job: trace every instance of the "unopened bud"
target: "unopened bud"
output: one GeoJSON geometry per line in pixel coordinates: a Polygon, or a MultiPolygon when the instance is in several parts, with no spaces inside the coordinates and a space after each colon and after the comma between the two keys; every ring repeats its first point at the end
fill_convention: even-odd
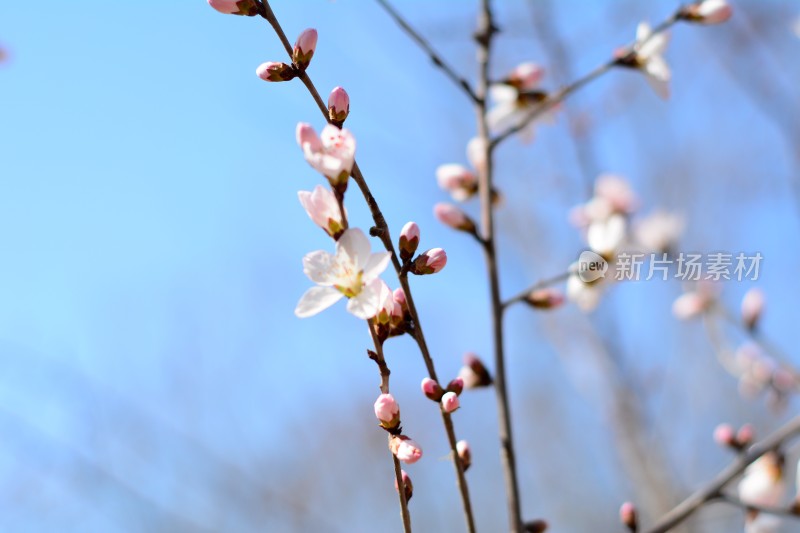
{"type": "Polygon", "coordinates": [[[207,0],[209,5],[220,13],[249,16],[256,16],[259,12],[259,5],[257,0],[207,0]]]}
{"type": "Polygon", "coordinates": [[[385,429],[390,430],[396,428],[400,422],[400,411],[399,406],[391,394],[381,394],[375,402],[374,407],[375,414],[381,426],[385,429]]]}
{"type": "Polygon", "coordinates": [[[420,239],[420,230],[418,226],[415,222],[407,222],[401,231],[399,241],[400,257],[403,262],[407,261],[412,258],[418,247],[420,239]]]}
{"type": "Polygon", "coordinates": [[[421,385],[421,389],[425,396],[431,400],[436,402],[440,401],[444,392],[440,385],[434,380],[428,377],[427,377],[422,380],[421,385]]]}
{"type": "Polygon", "coordinates": [[[344,122],[349,114],[350,106],[350,101],[348,93],[340,86],[333,89],[329,96],[328,103],[328,110],[329,118],[331,121],[340,125],[344,122]]]}
{"type": "Polygon", "coordinates": [[[390,441],[389,446],[392,453],[396,456],[398,460],[407,464],[412,464],[418,461],[422,456],[422,451],[418,444],[406,436],[399,435],[393,437],[390,441]]]}
{"type": "Polygon", "coordinates": [[[446,413],[452,413],[460,407],[460,402],[458,397],[456,393],[452,392],[446,392],[442,397],[441,402],[442,410],[446,413]]]}
{"type": "Polygon", "coordinates": [[[427,251],[417,257],[412,264],[411,273],[418,275],[425,275],[438,273],[444,268],[447,262],[447,256],[444,250],[440,248],[435,248],[427,251]]]}
{"type": "Polygon", "coordinates": [[[744,325],[750,330],[755,329],[763,313],[765,302],[764,294],[759,288],[755,288],[748,291],[743,298],[741,306],[741,314],[744,325]]]}
{"type": "Polygon", "coordinates": [[[471,465],[471,449],[468,442],[465,440],[461,440],[456,443],[456,450],[462,466],[463,471],[466,471],[471,465]]]}
{"type": "Polygon", "coordinates": [[[437,203],[434,207],[434,215],[440,222],[454,229],[474,234],[476,228],[474,222],[462,211],[457,207],[451,204],[443,203],[437,203]]]}
{"type": "Polygon", "coordinates": [[[295,77],[295,71],[292,66],[281,62],[264,62],[256,70],[258,77],[265,81],[276,82],[288,81],[295,77]]]}
{"type": "Polygon", "coordinates": [[[444,190],[450,193],[455,200],[459,201],[463,201],[468,199],[478,191],[478,187],[477,178],[474,173],[462,165],[458,164],[446,164],[438,167],[436,171],[437,184],[444,190]]]}
{"type": "MultiPolygon", "coordinates": [[[[413,485],[409,475],[403,470],[401,472],[401,477],[403,485],[406,502],[408,502],[412,498],[413,494],[413,485]]],[[[397,480],[395,477],[395,489],[399,491],[400,490],[398,486],[397,480]]]]}
{"type": "Polygon", "coordinates": [[[549,526],[547,522],[540,519],[531,521],[524,523],[524,531],[527,533],[543,533],[547,530],[549,526]]]}
{"type": "Polygon", "coordinates": [[[492,379],[488,371],[480,359],[475,355],[471,353],[467,353],[464,357],[464,365],[461,369],[458,377],[463,380],[464,388],[469,389],[490,386],[492,383],[492,379]]]}
{"type": "Polygon", "coordinates": [[[620,508],[619,514],[621,523],[627,527],[631,533],[636,533],[638,529],[638,513],[633,503],[629,502],[624,502],[620,508]]]}
{"type": "Polygon", "coordinates": [[[751,424],[745,424],[739,428],[736,434],[736,440],[738,444],[741,448],[745,448],[751,445],[754,439],[755,435],[755,430],[751,424]]]}
{"type": "Polygon", "coordinates": [[[726,0],[702,0],[700,2],[686,6],[679,12],[679,18],[691,22],[710,25],[726,22],[732,16],[733,10],[726,0]]]}
{"type": "Polygon", "coordinates": [[[726,447],[737,448],[737,442],[734,429],[730,424],[720,424],[715,428],[713,436],[715,442],[722,447],[726,447]]]}
{"type": "Polygon", "coordinates": [[[399,307],[401,312],[405,314],[408,310],[407,302],[404,290],[400,287],[395,289],[393,293],[393,298],[396,304],[397,303],[399,307]]]}
{"type": "Polygon", "coordinates": [[[294,65],[301,70],[305,70],[308,66],[314,54],[317,43],[318,35],[316,29],[310,28],[303,31],[297,39],[293,48],[292,59],[294,65]]]}
{"type": "Polygon", "coordinates": [[[447,392],[453,392],[457,395],[460,395],[463,390],[464,386],[464,382],[461,377],[457,377],[450,381],[446,388],[447,392]]]}
{"type": "Polygon", "coordinates": [[[544,74],[544,69],[538,64],[531,62],[527,62],[518,65],[512,70],[507,79],[506,83],[516,88],[520,91],[528,91],[536,87],[540,82],[544,74]]]}
{"type": "Polygon", "coordinates": [[[564,303],[565,299],[564,295],[559,291],[555,289],[546,288],[544,289],[537,289],[532,291],[526,296],[525,301],[534,308],[541,309],[552,309],[560,306],[564,303]]]}

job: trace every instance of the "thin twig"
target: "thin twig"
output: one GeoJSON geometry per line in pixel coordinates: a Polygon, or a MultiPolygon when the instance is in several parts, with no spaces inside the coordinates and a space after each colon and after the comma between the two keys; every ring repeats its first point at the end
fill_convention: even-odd
{"type": "Polygon", "coordinates": [[[506,378],[503,327],[503,305],[500,292],[498,261],[495,240],[493,201],[492,203],[493,177],[492,150],[490,144],[490,135],[487,118],[486,97],[488,93],[490,81],[490,65],[492,40],[496,30],[493,20],[490,0],[481,0],[476,38],[478,45],[478,71],[477,100],[475,106],[478,134],[485,148],[485,166],[479,173],[479,195],[481,207],[481,235],[490,289],[490,302],[494,351],[495,380],[494,385],[498,415],[501,462],[503,469],[509,519],[509,529],[514,533],[521,533],[523,529],[511,419],[506,378]]]}
{"type": "Polygon", "coordinates": [[[470,99],[474,102],[478,102],[478,97],[468,81],[456,73],[454,69],[439,55],[422,35],[413,28],[409,24],[395,9],[387,0],[375,0],[389,15],[395,22],[429,57],[434,64],[444,72],[446,76],[452,80],[457,86],[465,92],[470,99]]]}
{"type": "Polygon", "coordinates": [[[559,283],[568,279],[575,272],[568,271],[561,274],[540,281],[528,288],[503,302],[502,306],[505,309],[514,304],[524,301],[532,291],[546,288],[559,283]]]}
{"type": "MultiPolygon", "coordinates": [[[[403,270],[391,238],[388,225],[380,208],[369,188],[358,164],[354,163],[351,176],[358,186],[370,210],[375,226],[370,233],[379,237],[385,248],[391,255],[391,259],[401,285],[405,293],[410,315],[414,323],[414,337],[422,355],[430,378],[438,381],[433,361],[427,346],[408,280],[403,270]]],[[[470,533],[475,532],[474,521],[468,487],[463,467],[457,451],[457,442],[450,414],[441,412],[451,451],[467,527],[470,533]]],[[[290,58],[292,53],[292,48],[270,6],[268,0],[262,0],[263,8],[261,15],[268,21],[282,42],[290,58]]],[[[305,71],[300,71],[298,76],[313,98],[326,120],[330,122],[327,108],[310,78],[305,71]]]]}
{"type": "MultiPolygon", "coordinates": [[[[385,360],[382,344],[375,331],[371,318],[367,322],[373,341],[375,351],[369,351],[369,356],[378,366],[381,379],[380,388],[382,394],[389,394],[389,379],[391,373],[385,360]]],[[[402,469],[399,461],[395,454],[390,452],[392,457],[401,511],[401,518],[405,533],[411,533],[411,526],[410,515],[405,490],[405,485],[402,476],[402,469]]],[[[389,445],[391,444],[392,434],[388,436],[389,445]]]]}
{"type": "Polygon", "coordinates": [[[654,526],[643,531],[647,533],[664,533],[681,523],[704,505],[720,497],[723,488],[746,469],[750,465],[766,453],[777,448],[786,441],[800,434],[800,416],[792,419],[768,437],[752,446],[744,453],[738,456],[729,466],[724,469],[707,484],[695,492],[661,518],[654,526]]]}

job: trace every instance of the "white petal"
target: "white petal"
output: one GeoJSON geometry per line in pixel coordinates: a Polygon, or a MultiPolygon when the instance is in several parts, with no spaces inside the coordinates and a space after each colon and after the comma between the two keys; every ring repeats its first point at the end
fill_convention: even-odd
{"type": "Polygon", "coordinates": [[[655,56],[648,61],[645,68],[645,73],[647,81],[656,94],[665,100],[669,98],[670,92],[669,82],[670,76],[669,68],[666,62],[659,56],[655,56]]]}
{"type": "Polygon", "coordinates": [[[378,253],[371,254],[364,268],[363,274],[363,278],[364,283],[369,283],[380,275],[387,267],[391,258],[391,252],[376,252],[378,253]]]}
{"type": "Polygon", "coordinates": [[[356,297],[352,298],[348,301],[347,310],[351,313],[359,318],[366,320],[372,318],[377,314],[380,304],[380,292],[384,282],[378,278],[365,286],[361,292],[356,297]]]}
{"type": "Polygon", "coordinates": [[[498,84],[496,85],[492,85],[489,89],[489,96],[491,100],[498,104],[503,103],[515,103],[518,97],[519,93],[517,89],[508,85],[502,84],[498,84]]]}
{"type": "Polygon", "coordinates": [[[649,37],[651,33],[651,29],[649,23],[643,21],[637,26],[636,39],[637,43],[642,42],[649,37]]]}
{"type": "Polygon", "coordinates": [[[334,288],[330,287],[312,287],[302,296],[295,309],[295,315],[301,318],[309,317],[317,314],[335,303],[343,297],[343,294],[334,288]]]}
{"type": "Polygon", "coordinates": [[[333,255],[321,250],[307,254],[303,259],[303,270],[310,280],[320,285],[329,286],[333,284],[333,278],[331,274],[333,259],[333,255]]]}
{"type": "Polygon", "coordinates": [[[370,257],[371,249],[370,242],[364,233],[360,229],[354,228],[346,231],[339,239],[336,246],[337,260],[350,264],[355,271],[363,271],[370,257]]]}
{"type": "Polygon", "coordinates": [[[517,125],[524,119],[526,115],[525,111],[520,111],[520,108],[514,103],[501,103],[489,110],[487,114],[487,121],[490,129],[496,132],[501,132],[517,125]]]}

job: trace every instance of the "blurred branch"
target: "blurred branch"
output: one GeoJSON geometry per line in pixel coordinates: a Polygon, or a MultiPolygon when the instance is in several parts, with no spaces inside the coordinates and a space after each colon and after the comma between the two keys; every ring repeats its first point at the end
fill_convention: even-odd
{"type": "Polygon", "coordinates": [[[800,416],[792,419],[772,434],[751,447],[744,453],[740,455],[727,467],[718,474],[714,479],[691,495],[661,518],[653,527],[643,530],[644,533],[664,533],[681,523],[699,509],[706,504],[720,498],[722,489],[754,462],[766,453],[775,449],[800,433],[800,416]]]}
{"type": "Polygon", "coordinates": [[[467,95],[473,102],[477,103],[479,98],[467,80],[460,76],[455,71],[433,48],[428,41],[407,22],[395,9],[387,0],[375,0],[388,14],[401,29],[427,54],[434,65],[443,71],[445,75],[467,94],[467,95]]]}
{"type": "MultiPolygon", "coordinates": [[[[354,163],[351,175],[358,186],[370,210],[375,226],[370,233],[379,237],[385,248],[391,255],[393,265],[405,294],[410,315],[414,323],[414,338],[420,350],[430,378],[438,382],[434,363],[428,348],[407,276],[403,271],[391,238],[389,228],[384,216],[365,179],[358,164],[354,163]]],[[[450,414],[440,410],[451,451],[466,521],[470,532],[474,532],[474,522],[468,488],[462,463],[459,457],[456,445],[457,441],[450,414]]],[[[271,25],[286,49],[288,56],[292,57],[292,48],[267,0],[261,0],[262,10],[260,14],[271,25]]],[[[306,87],[318,106],[326,121],[330,122],[327,108],[310,78],[305,71],[301,71],[298,76],[306,87]]]]}
{"type": "Polygon", "coordinates": [[[495,370],[494,385],[498,414],[501,461],[503,470],[509,517],[509,529],[514,533],[522,533],[523,527],[511,419],[506,378],[503,326],[504,310],[500,291],[498,261],[495,239],[494,216],[494,205],[492,201],[493,179],[493,158],[487,114],[487,98],[490,82],[490,68],[492,40],[497,30],[494,24],[490,0],[481,0],[478,18],[478,27],[475,38],[478,44],[478,72],[477,99],[475,109],[477,120],[477,135],[481,140],[484,151],[485,165],[479,172],[478,179],[481,216],[480,231],[489,281],[495,370]]]}

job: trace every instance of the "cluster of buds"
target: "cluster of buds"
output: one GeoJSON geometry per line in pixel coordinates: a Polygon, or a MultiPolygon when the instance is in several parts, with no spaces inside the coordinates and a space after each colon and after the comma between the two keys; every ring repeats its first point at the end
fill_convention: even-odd
{"type": "Polygon", "coordinates": [[[380,291],[379,300],[379,309],[372,322],[372,326],[378,339],[382,343],[388,338],[401,335],[409,331],[411,321],[404,290],[401,287],[391,291],[388,286],[384,284],[380,291]]]}
{"type": "Polygon", "coordinates": [[[753,442],[755,435],[753,427],[749,424],[742,425],[737,432],[730,424],[720,424],[715,429],[713,435],[714,440],[719,446],[739,452],[743,451],[750,446],[753,442]]]}
{"type": "Polygon", "coordinates": [[[457,410],[460,406],[459,396],[464,388],[464,382],[462,378],[458,377],[450,381],[446,388],[442,388],[436,381],[431,378],[427,377],[421,381],[421,388],[424,395],[431,400],[440,403],[442,411],[449,414],[457,410]]]}
{"type": "Polygon", "coordinates": [[[310,28],[303,31],[297,39],[292,52],[292,65],[282,62],[273,62],[273,61],[262,63],[256,70],[258,77],[265,81],[272,82],[280,82],[292,80],[296,77],[308,67],[315,51],[318,37],[317,30],[310,28]]]}
{"type": "Polygon", "coordinates": [[[408,222],[401,230],[398,246],[400,255],[405,271],[417,275],[425,275],[438,273],[444,268],[447,262],[447,256],[445,251],[441,248],[433,248],[422,253],[412,260],[420,242],[420,230],[418,225],[413,222],[408,222]]]}
{"type": "Polygon", "coordinates": [[[402,435],[402,429],[400,423],[400,409],[398,404],[391,394],[386,393],[379,396],[374,404],[374,411],[380,426],[392,435],[389,444],[390,449],[395,456],[401,461],[407,464],[412,464],[418,461],[422,455],[422,451],[418,444],[406,436],[402,435]]]}
{"type": "Polygon", "coordinates": [[[490,386],[493,382],[492,378],[482,361],[474,353],[465,353],[463,360],[463,365],[459,372],[458,376],[461,380],[465,389],[470,389],[486,387],[490,386]]]}

